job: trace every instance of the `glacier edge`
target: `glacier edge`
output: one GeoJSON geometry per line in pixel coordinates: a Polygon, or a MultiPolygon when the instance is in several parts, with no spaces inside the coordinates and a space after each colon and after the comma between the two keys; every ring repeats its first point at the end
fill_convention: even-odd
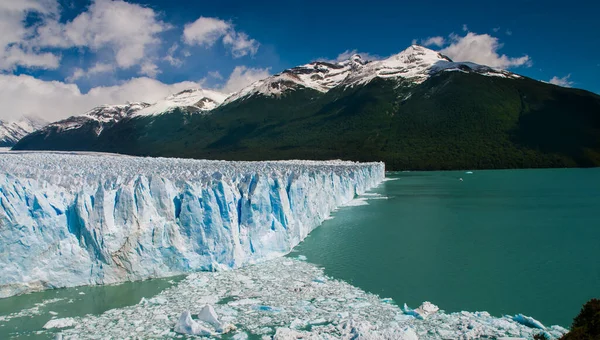
{"type": "Polygon", "coordinates": [[[361,163],[338,161],[301,161],[235,162],[135,157],[105,154],[41,152],[6,152],[0,156],[0,272],[0,298],[41,289],[112,283],[173,275],[200,270],[213,270],[239,267],[286,254],[326,219],[333,210],[379,184],[385,177],[384,163],[361,163]]]}

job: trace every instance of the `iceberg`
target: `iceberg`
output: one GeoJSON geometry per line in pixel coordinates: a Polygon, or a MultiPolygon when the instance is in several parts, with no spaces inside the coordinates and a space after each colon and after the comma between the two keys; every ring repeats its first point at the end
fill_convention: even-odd
{"type": "Polygon", "coordinates": [[[546,328],[542,323],[535,319],[531,317],[526,316],[522,314],[518,314],[513,317],[513,320],[517,322],[526,326],[543,330],[547,329],[546,328]]]}
{"type": "Polygon", "coordinates": [[[383,163],[362,163],[343,161],[300,161],[236,162],[162,158],[146,158],[109,154],[62,152],[8,152],[0,155],[0,297],[50,288],[102,284],[169,276],[196,271],[212,271],[240,267],[285,255],[335,210],[382,182],[386,171],[383,163]]]}

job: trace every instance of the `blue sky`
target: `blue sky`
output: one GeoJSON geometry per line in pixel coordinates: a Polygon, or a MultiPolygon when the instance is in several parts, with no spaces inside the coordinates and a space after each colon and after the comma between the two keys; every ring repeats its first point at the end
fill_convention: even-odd
{"type": "Polygon", "coordinates": [[[186,87],[199,86],[223,92],[235,91],[250,82],[291,67],[318,59],[332,60],[354,51],[372,57],[385,57],[399,52],[414,42],[439,50],[456,60],[477,62],[509,70],[532,78],[600,93],[600,21],[596,18],[600,10],[600,2],[585,1],[463,1],[459,2],[437,1],[267,1],[257,2],[235,1],[95,0],[24,0],[0,3],[0,20],[3,32],[12,32],[0,40],[5,49],[0,54],[0,100],[10,107],[10,114],[0,112],[0,119],[46,110],[49,119],[68,116],[102,103],[115,103],[130,100],[154,100],[186,87]],[[55,98],[60,98],[53,107],[47,105],[55,98]]]}

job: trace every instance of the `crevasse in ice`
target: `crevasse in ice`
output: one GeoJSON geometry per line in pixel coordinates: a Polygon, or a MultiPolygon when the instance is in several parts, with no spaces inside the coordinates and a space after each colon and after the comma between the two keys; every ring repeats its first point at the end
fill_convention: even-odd
{"type": "Polygon", "coordinates": [[[102,284],[179,274],[192,271],[237,267],[286,254],[327,217],[332,210],[351,201],[355,196],[377,185],[384,179],[384,163],[362,163],[335,161],[234,162],[135,157],[105,154],[41,152],[0,153],[0,269],[0,297],[47,288],[94,284],[102,284]]]}

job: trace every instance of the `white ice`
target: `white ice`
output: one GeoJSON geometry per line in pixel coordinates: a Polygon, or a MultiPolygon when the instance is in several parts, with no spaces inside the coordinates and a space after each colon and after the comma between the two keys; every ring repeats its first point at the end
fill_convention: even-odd
{"type": "Polygon", "coordinates": [[[4,152],[0,157],[0,297],[41,289],[92,284],[104,284],[155,277],[162,277],[200,270],[214,270],[238,267],[286,254],[327,218],[333,210],[379,184],[384,178],[384,163],[362,163],[335,161],[234,162],[135,157],[105,154],[58,152],[4,152]]]}
{"type": "Polygon", "coordinates": [[[186,333],[211,332],[216,335],[221,334],[200,316],[207,300],[214,308],[214,315],[221,323],[235,324],[238,329],[230,328],[223,330],[236,339],[244,339],[253,334],[268,339],[295,339],[300,337],[306,339],[422,339],[495,339],[505,337],[532,339],[534,335],[544,332],[549,339],[556,339],[566,332],[564,328],[557,326],[548,327],[545,331],[522,324],[509,317],[494,317],[485,312],[469,312],[445,313],[429,302],[423,303],[418,309],[429,312],[423,320],[404,313],[389,299],[382,299],[343,282],[327,277],[321,268],[309,263],[289,258],[280,258],[254,265],[229,271],[215,272],[201,272],[192,274],[178,284],[164,291],[157,296],[164,304],[141,303],[134,306],[110,310],[101,315],[80,317],[72,328],[61,331],[65,339],[89,339],[100,335],[104,338],[175,338],[178,330],[186,333]]]}

